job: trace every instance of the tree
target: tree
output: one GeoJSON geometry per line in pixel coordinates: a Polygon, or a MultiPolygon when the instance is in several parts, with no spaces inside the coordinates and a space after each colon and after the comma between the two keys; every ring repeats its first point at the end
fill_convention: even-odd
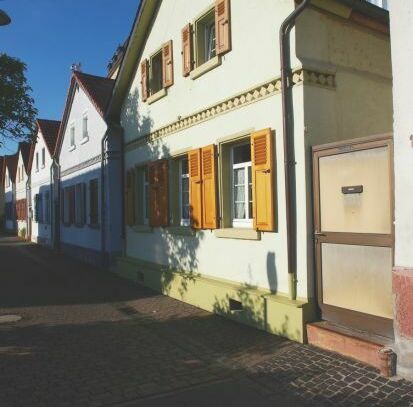
{"type": "Polygon", "coordinates": [[[5,139],[11,139],[21,141],[30,139],[34,133],[35,127],[35,120],[37,113],[33,99],[30,95],[31,89],[27,82],[25,75],[26,69],[26,64],[16,58],[11,57],[3,53],[0,53],[0,146],[4,143],[5,139]]]}

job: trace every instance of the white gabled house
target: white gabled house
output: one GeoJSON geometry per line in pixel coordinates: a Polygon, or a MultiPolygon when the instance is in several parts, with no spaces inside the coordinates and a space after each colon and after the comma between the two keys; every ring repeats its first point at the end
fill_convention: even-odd
{"type": "Polygon", "coordinates": [[[106,117],[107,123],[119,123],[124,128],[125,236],[124,254],[117,264],[117,272],[181,300],[299,341],[306,341],[306,323],[320,317],[327,322],[392,337],[391,265],[392,261],[391,160],[392,92],[388,16],[386,11],[364,1],[321,0],[308,2],[261,0],[217,0],[177,1],[142,0],[116,82],[106,117]],[[296,21],[286,19],[299,7],[305,7],[296,21]],[[279,34],[281,27],[286,28],[280,45],[279,34]],[[284,34],[295,25],[290,37],[284,34]],[[382,196],[376,185],[383,185],[382,196]],[[367,159],[371,166],[363,167],[367,159]]]}
{"type": "MultiPolygon", "coordinates": [[[[112,226],[110,216],[110,198],[108,189],[102,190],[105,180],[111,179],[104,162],[107,154],[106,144],[104,139],[107,128],[104,118],[105,110],[112,92],[114,80],[74,71],[72,75],[68,95],[56,145],[55,158],[55,167],[54,184],[58,180],[59,188],[55,189],[54,200],[59,202],[59,211],[56,211],[56,221],[58,225],[56,234],[57,244],[63,252],[90,263],[97,265],[105,265],[114,257],[113,252],[119,253],[120,243],[111,246],[108,236],[120,239],[120,221],[118,228],[112,226]],[[103,197],[103,191],[107,194],[103,197]],[[104,201],[102,206],[102,196],[104,201]]],[[[119,216],[120,208],[115,209],[119,216]]]]}
{"type": "Polygon", "coordinates": [[[16,233],[16,209],[15,205],[16,201],[15,199],[16,185],[15,186],[16,178],[18,155],[18,151],[13,155],[9,155],[5,156],[5,164],[4,187],[4,203],[5,225],[5,230],[9,233],[16,233]]]}
{"type": "Polygon", "coordinates": [[[38,119],[36,123],[37,127],[37,134],[34,143],[33,161],[31,175],[31,199],[32,217],[31,240],[34,242],[51,246],[52,242],[52,175],[51,170],[56,142],[61,121],[38,119]]]}
{"type": "Polygon", "coordinates": [[[30,193],[30,184],[31,168],[33,156],[34,144],[28,141],[19,143],[16,175],[15,200],[17,227],[17,235],[25,239],[31,239],[32,213],[30,193]]]}

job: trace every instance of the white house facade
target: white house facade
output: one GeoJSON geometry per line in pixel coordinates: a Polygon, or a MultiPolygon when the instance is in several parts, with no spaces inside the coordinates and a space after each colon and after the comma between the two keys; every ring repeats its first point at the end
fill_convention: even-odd
{"type": "Polygon", "coordinates": [[[16,233],[16,226],[15,187],[17,167],[18,152],[13,155],[5,156],[5,165],[4,188],[4,197],[5,219],[5,230],[10,233],[16,233]]]}
{"type": "Polygon", "coordinates": [[[102,141],[105,135],[107,127],[103,117],[105,109],[113,87],[113,80],[86,74],[81,72],[73,72],[68,97],[56,147],[56,159],[59,169],[59,197],[60,205],[59,224],[59,244],[62,251],[92,264],[101,265],[107,260],[102,248],[102,176],[102,141]]]}
{"type": "MultiPolygon", "coordinates": [[[[245,0],[201,0],[196,2],[143,1],[120,69],[107,115],[107,122],[118,120],[124,130],[125,188],[125,237],[124,256],[119,260],[116,271],[179,299],[301,342],[306,338],[305,323],[316,318],[314,228],[312,187],[313,173],[311,148],[318,145],[390,132],[392,123],[390,50],[386,12],[363,2],[362,7],[344,6],[337,1],[317,2],[317,7],[308,7],[296,21],[296,28],[291,37],[291,70],[289,94],[292,105],[295,182],[292,186],[295,207],[286,198],[280,53],[277,33],[284,20],[295,8],[294,1],[273,2],[269,0],[256,3],[245,0]],[[289,258],[289,232],[295,228],[296,244],[294,259],[289,258]],[[294,226],[288,226],[287,219],[293,211],[294,226]]],[[[381,313],[386,327],[391,326],[391,264],[386,279],[386,310],[381,313]]]]}
{"type": "Polygon", "coordinates": [[[52,242],[52,189],[51,167],[53,160],[53,156],[58,134],[60,123],[59,121],[39,119],[37,121],[37,134],[35,142],[31,175],[31,205],[33,213],[31,236],[32,241],[38,243],[51,246],[52,242]]]}
{"type": "Polygon", "coordinates": [[[30,238],[31,234],[32,218],[30,196],[30,178],[33,149],[34,145],[30,142],[21,142],[19,144],[16,177],[16,190],[15,195],[16,203],[17,235],[25,239],[30,238]]]}

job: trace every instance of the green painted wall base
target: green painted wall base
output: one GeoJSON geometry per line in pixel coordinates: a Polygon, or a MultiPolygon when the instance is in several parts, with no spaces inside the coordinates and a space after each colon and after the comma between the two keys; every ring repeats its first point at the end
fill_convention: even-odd
{"type": "Polygon", "coordinates": [[[267,291],[250,286],[237,284],[226,280],[207,277],[193,273],[186,273],[168,269],[167,267],[130,258],[122,257],[117,262],[112,271],[123,277],[130,279],[171,297],[203,309],[278,335],[300,342],[306,342],[306,333],[305,324],[315,319],[315,308],[312,303],[298,300],[293,301],[283,296],[273,294],[267,291]]]}

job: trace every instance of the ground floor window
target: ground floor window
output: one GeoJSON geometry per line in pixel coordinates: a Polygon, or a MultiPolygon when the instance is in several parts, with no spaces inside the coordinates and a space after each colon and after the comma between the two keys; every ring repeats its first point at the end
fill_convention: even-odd
{"type": "Polygon", "coordinates": [[[251,159],[251,146],[249,142],[233,146],[231,150],[231,164],[232,168],[231,175],[232,207],[232,223],[234,227],[252,227],[252,215],[253,211],[252,206],[252,182],[251,159]]]}
{"type": "Polygon", "coordinates": [[[98,180],[97,178],[89,181],[89,225],[92,226],[98,226],[99,222],[99,197],[98,195],[99,191],[98,184],[98,180]]]}
{"type": "Polygon", "coordinates": [[[181,226],[190,226],[190,215],[189,210],[190,212],[189,195],[189,172],[188,159],[189,158],[185,157],[179,160],[179,202],[180,218],[180,222],[181,226]]]}
{"type": "Polygon", "coordinates": [[[75,220],[76,226],[83,227],[86,222],[86,191],[85,184],[83,183],[78,183],[75,187],[75,220]]]}
{"type": "Polygon", "coordinates": [[[38,193],[40,194],[36,194],[34,198],[34,221],[39,223],[43,223],[43,203],[42,194],[38,193]]]}

